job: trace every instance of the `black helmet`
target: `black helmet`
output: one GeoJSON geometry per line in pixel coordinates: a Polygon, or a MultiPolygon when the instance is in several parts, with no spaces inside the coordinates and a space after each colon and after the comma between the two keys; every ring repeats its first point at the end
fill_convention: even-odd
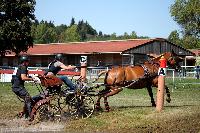
{"type": "Polygon", "coordinates": [[[25,61],[29,61],[29,60],[28,56],[24,55],[20,57],[20,63],[23,63],[25,61]]]}
{"type": "Polygon", "coordinates": [[[61,60],[63,58],[63,54],[59,53],[60,54],[56,54],[55,57],[56,60],[61,60]]]}

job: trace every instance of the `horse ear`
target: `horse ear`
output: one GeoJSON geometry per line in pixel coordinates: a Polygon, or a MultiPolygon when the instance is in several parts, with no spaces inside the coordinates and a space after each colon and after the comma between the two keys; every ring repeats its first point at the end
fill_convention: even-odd
{"type": "Polygon", "coordinates": [[[177,54],[173,51],[175,50],[171,50],[171,55],[177,56],[177,54]]]}

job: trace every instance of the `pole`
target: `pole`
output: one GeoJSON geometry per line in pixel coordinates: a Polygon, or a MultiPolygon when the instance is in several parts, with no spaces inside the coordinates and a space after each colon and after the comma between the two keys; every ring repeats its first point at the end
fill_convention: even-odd
{"type": "Polygon", "coordinates": [[[175,88],[175,70],[173,68],[173,84],[172,93],[175,88]]]}
{"type": "Polygon", "coordinates": [[[81,64],[81,73],[80,75],[83,83],[84,82],[86,81],[87,67],[87,56],[81,56],[80,62],[81,64]]]}
{"type": "Polygon", "coordinates": [[[160,60],[160,67],[158,73],[158,83],[157,96],[157,100],[156,109],[159,113],[160,112],[163,110],[164,102],[164,96],[165,84],[166,68],[166,60],[163,55],[160,60]]]}

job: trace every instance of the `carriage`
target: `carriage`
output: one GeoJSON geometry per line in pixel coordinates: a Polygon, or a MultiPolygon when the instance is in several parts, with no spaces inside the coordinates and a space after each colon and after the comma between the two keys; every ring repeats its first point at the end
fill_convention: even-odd
{"type": "Polygon", "coordinates": [[[63,83],[58,77],[50,75],[48,76],[37,75],[41,82],[40,84],[35,84],[38,89],[40,93],[40,100],[36,101],[32,108],[32,111],[30,116],[32,122],[38,122],[51,120],[49,121],[59,121],[66,118],[66,117],[75,118],[87,118],[91,116],[93,114],[95,106],[94,100],[91,97],[95,95],[92,89],[94,87],[89,87],[81,81],[81,77],[75,81],[76,88],[76,92],[75,93],[71,93],[69,92],[67,87],[63,85],[63,83]]]}

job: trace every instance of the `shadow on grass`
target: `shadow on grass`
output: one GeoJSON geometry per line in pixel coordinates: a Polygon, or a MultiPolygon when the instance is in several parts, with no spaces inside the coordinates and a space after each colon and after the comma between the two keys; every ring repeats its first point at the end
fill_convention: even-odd
{"type": "MultiPolygon", "coordinates": [[[[134,108],[152,108],[153,109],[157,107],[150,106],[146,105],[148,106],[144,105],[146,106],[139,106],[135,105],[137,106],[112,106],[111,109],[121,109],[134,108]]],[[[189,105],[174,105],[164,106],[164,108],[171,108],[184,107],[197,107],[200,105],[195,105],[189,104],[191,105],[187,104],[189,105]]]]}

